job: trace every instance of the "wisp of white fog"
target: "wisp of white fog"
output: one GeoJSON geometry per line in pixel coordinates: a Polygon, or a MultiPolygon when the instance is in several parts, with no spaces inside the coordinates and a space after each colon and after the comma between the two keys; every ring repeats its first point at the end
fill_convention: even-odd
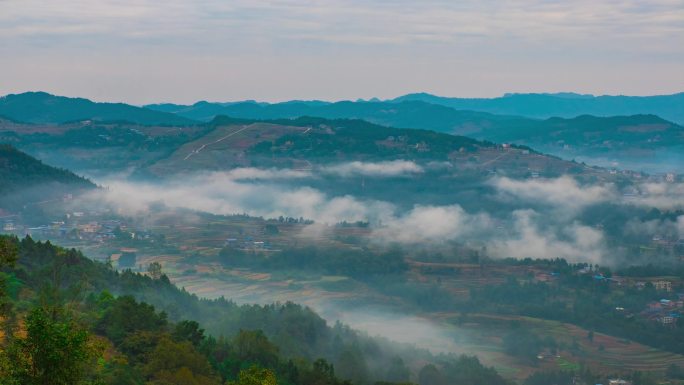
{"type": "MultiPolygon", "coordinates": [[[[306,185],[306,181],[320,174],[334,173],[340,177],[363,175],[379,177],[406,177],[423,171],[422,167],[410,161],[387,162],[349,162],[312,171],[299,171],[284,169],[237,168],[227,172],[200,173],[161,183],[133,182],[121,179],[105,180],[100,182],[106,189],[92,193],[87,199],[106,203],[129,215],[144,214],[152,204],[159,203],[169,206],[225,215],[242,213],[267,218],[276,218],[280,216],[311,219],[317,223],[306,231],[322,233],[329,226],[342,222],[368,221],[371,225],[375,242],[413,244],[429,242],[474,242],[487,246],[489,255],[496,257],[566,258],[570,260],[603,263],[609,253],[602,230],[581,224],[577,217],[581,210],[591,205],[604,202],[662,208],[679,208],[684,200],[684,186],[680,184],[643,184],[637,197],[624,198],[613,185],[581,185],[570,176],[548,179],[518,180],[507,178],[494,178],[489,181],[497,192],[496,198],[523,207],[508,213],[468,212],[456,202],[443,206],[417,205],[404,212],[391,203],[348,195],[331,196],[306,185]]],[[[684,237],[684,218],[680,217],[677,222],[656,224],[631,223],[633,231],[644,226],[652,228],[668,226],[684,237]]]]}

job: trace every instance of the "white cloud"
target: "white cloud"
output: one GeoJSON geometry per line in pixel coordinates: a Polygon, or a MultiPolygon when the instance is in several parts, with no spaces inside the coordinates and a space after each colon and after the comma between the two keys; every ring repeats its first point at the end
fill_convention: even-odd
{"type": "Polygon", "coordinates": [[[484,214],[471,215],[467,213],[458,205],[449,206],[417,206],[407,213],[396,217],[392,216],[384,219],[384,225],[373,232],[383,241],[417,244],[423,242],[441,242],[453,240],[463,240],[465,236],[481,234],[483,230],[491,226],[491,220],[488,215],[484,214]]]}
{"type": "MultiPolygon", "coordinates": [[[[246,213],[250,215],[272,218],[281,216],[311,219],[318,222],[333,223],[344,221],[362,221],[383,216],[388,212],[392,212],[393,208],[390,204],[376,201],[362,202],[350,196],[330,197],[316,189],[308,187],[288,187],[265,181],[258,182],[254,179],[270,179],[277,181],[292,173],[272,170],[248,169],[238,169],[225,173],[221,172],[188,176],[160,184],[115,180],[98,182],[107,189],[93,192],[87,199],[102,200],[129,214],[142,213],[146,212],[150,205],[161,202],[170,207],[183,208],[219,214],[233,214],[246,213]],[[254,181],[246,182],[249,178],[254,181]]],[[[298,177],[306,175],[294,174],[298,177]]]]}
{"type": "Polygon", "coordinates": [[[298,179],[311,177],[311,173],[307,171],[303,171],[288,169],[270,169],[248,168],[237,168],[226,172],[224,176],[232,180],[261,180],[298,179]]]}
{"type": "Polygon", "coordinates": [[[513,222],[510,227],[512,233],[507,236],[502,236],[492,239],[489,244],[490,253],[497,257],[532,258],[548,259],[557,258],[563,258],[573,261],[590,261],[596,263],[605,263],[605,258],[608,254],[605,246],[603,233],[599,230],[575,222],[567,224],[563,223],[551,224],[543,220],[542,216],[532,210],[520,210],[513,213],[513,222]]]}
{"type": "Polygon", "coordinates": [[[494,219],[487,213],[470,214],[457,205],[449,206],[417,206],[407,213],[385,218],[384,225],[372,231],[377,242],[396,242],[413,245],[429,242],[438,243],[452,241],[476,245],[487,245],[489,256],[501,258],[538,258],[542,259],[563,258],[573,261],[589,261],[595,263],[606,263],[609,255],[602,231],[582,224],[574,220],[561,217],[550,218],[533,210],[517,210],[512,213],[510,218],[502,222],[494,219]]]}
{"type": "Polygon", "coordinates": [[[422,167],[411,161],[401,160],[394,161],[374,162],[364,162],[356,161],[323,168],[321,171],[325,173],[337,174],[344,177],[356,175],[377,176],[402,176],[420,173],[424,171],[422,167]]]}
{"type": "Polygon", "coordinates": [[[612,188],[607,186],[595,185],[583,186],[579,185],[575,179],[569,176],[563,176],[553,179],[514,180],[506,177],[494,179],[492,183],[499,191],[517,198],[530,202],[542,203],[562,208],[578,209],[593,204],[613,199],[615,194],[612,188]]]}
{"type": "Polygon", "coordinates": [[[638,205],[642,206],[653,207],[665,210],[684,209],[684,184],[680,183],[662,183],[645,183],[638,186],[639,194],[623,201],[627,204],[638,205]]]}
{"type": "Polygon", "coordinates": [[[125,100],[134,104],[167,100],[190,102],[198,100],[325,98],[388,97],[419,90],[451,95],[458,91],[463,96],[490,96],[506,92],[575,90],[580,92],[645,93],[680,91],[682,50],[684,8],[679,0],[667,0],[614,2],[582,0],[569,2],[537,0],[516,1],[376,1],[342,0],[301,2],[271,2],[203,0],[198,1],[114,0],[0,0],[1,68],[6,75],[0,93],[38,89],[105,100],[125,100]]]}

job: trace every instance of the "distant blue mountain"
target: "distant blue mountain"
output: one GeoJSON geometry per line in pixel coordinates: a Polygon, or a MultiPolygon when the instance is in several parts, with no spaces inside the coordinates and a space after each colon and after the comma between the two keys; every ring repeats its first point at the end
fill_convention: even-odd
{"type": "Polygon", "coordinates": [[[0,114],[10,119],[27,123],[56,124],[74,121],[86,120],[109,121],[126,121],[134,123],[151,125],[155,124],[168,125],[175,125],[192,124],[192,120],[175,114],[143,108],[121,103],[98,103],[82,98],[72,98],[52,95],[44,92],[28,92],[20,94],[11,94],[0,98],[0,114]]]}
{"type": "Polygon", "coordinates": [[[496,114],[515,115],[536,118],[562,117],[570,118],[582,115],[607,116],[645,114],[656,115],[673,122],[684,124],[684,93],[654,96],[598,96],[569,93],[543,94],[507,94],[503,97],[493,98],[462,98],[442,97],[424,93],[413,93],[389,100],[391,102],[420,101],[428,103],[441,105],[461,110],[469,110],[485,112],[496,114]]]}
{"type": "Polygon", "coordinates": [[[533,119],[510,116],[505,116],[473,111],[462,111],[444,106],[419,101],[393,102],[359,102],[345,101],[333,103],[317,102],[294,102],[263,104],[251,102],[224,104],[200,102],[190,106],[149,105],[145,107],[162,111],[171,111],[187,118],[208,121],[219,115],[223,115],[244,119],[267,119],[296,118],[305,116],[318,117],[329,119],[361,119],[377,124],[395,127],[429,129],[434,131],[466,135],[505,122],[513,122],[519,126],[533,119]]]}

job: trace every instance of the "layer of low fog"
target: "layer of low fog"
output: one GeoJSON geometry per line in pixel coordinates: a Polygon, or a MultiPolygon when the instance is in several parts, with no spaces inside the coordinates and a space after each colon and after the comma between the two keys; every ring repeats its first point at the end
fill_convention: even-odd
{"type": "MultiPolygon", "coordinates": [[[[585,185],[568,176],[551,179],[531,179],[517,180],[504,177],[493,177],[484,184],[494,193],[481,197],[484,209],[472,210],[456,200],[445,205],[413,204],[408,209],[389,201],[369,198],[362,193],[355,195],[329,193],[311,185],[333,183],[325,175],[335,174],[337,180],[363,175],[379,180],[383,178],[409,178],[424,171],[423,167],[408,161],[374,163],[354,162],[306,171],[274,169],[238,168],[230,171],[187,175],[162,183],[133,182],[121,179],[100,180],[103,190],[92,193],[86,200],[110,205],[120,212],[132,216],[146,213],[152,205],[183,208],[219,214],[247,214],[266,218],[289,217],[311,219],[317,223],[304,231],[320,233],[337,223],[362,221],[371,224],[374,242],[413,244],[456,242],[487,248],[489,255],[495,257],[565,258],[574,261],[610,264],[616,253],[608,247],[603,228],[582,222],[583,213],[600,204],[654,208],[671,210],[684,208],[684,185],[673,183],[643,183],[626,192],[611,184],[585,185]],[[509,210],[486,209],[503,203],[509,210]]],[[[668,234],[684,237],[684,216],[674,220],[654,223],[634,219],[626,225],[625,232],[649,231],[655,234],[666,229],[668,234]]]]}
{"type": "MultiPolygon", "coordinates": [[[[408,209],[388,200],[373,199],[363,194],[334,194],[312,186],[330,183],[332,179],[373,178],[380,184],[384,178],[401,178],[410,182],[432,169],[448,169],[447,165],[421,165],[406,161],[375,163],[355,162],[304,171],[273,169],[239,168],[230,171],[187,175],[162,183],[135,182],[118,178],[97,180],[104,188],[88,195],[79,204],[107,205],[128,216],[144,215],[164,207],[189,209],[219,214],[247,214],[266,218],[289,217],[310,219],[316,222],[301,231],[315,235],[323,234],[339,222],[369,222],[372,234],[368,242],[410,245],[438,245],[453,242],[486,249],[490,257],[566,258],[570,260],[611,265],[619,255],[609,244],[605,229],[582,220],[588,212],[601,205],[625,208],[657,208],[667,210],[681,209],[684,205],[684,184],[644,183],[626,188],[608,184],[583,184],[570,176],[519,180],[494,176],[484,182],[490,193],[480,197],[485,202],[476,209],[456,199],[448,204],[410,204],[408,209]]],[[[247,283],[216,281],[217,295],[246,293],[245,301],[267,303],[275,301],[292,300],[310,305],[330,320],[340,320],[355,328],[396,341],[410,343],[438,352],[445,351],[456,352],[469,336],[440,324],[418,317],[387,312],[342,309],[331,300],[310,302],[315,296],[301,297],[301,293],[285,290],[274,292],[266,287],[256,290],[235,290],[247,283]]],[[[625,236],[662,233],[684,238],[684,215],[672,219],[644,220],[633,218],[624,224],[625,236]]]]}

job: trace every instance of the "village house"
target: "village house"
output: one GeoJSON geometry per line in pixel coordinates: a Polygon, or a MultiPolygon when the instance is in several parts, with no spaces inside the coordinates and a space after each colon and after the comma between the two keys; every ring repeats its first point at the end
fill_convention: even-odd
{"type": "Polygon", "coordinates": [[[672,283],[669,281],[661,280],[657,280],[659,281],[654,281],[653,284],[656,290],[663,291],[671,292],[672,290],[672,283]]]}
{"type": "Polygon", "coordinates": [[[14,224],[13,222],[6,222],[3,227],[3,231],[5,231],[9,232],[17,230],[17,228],[14,224]]]}

